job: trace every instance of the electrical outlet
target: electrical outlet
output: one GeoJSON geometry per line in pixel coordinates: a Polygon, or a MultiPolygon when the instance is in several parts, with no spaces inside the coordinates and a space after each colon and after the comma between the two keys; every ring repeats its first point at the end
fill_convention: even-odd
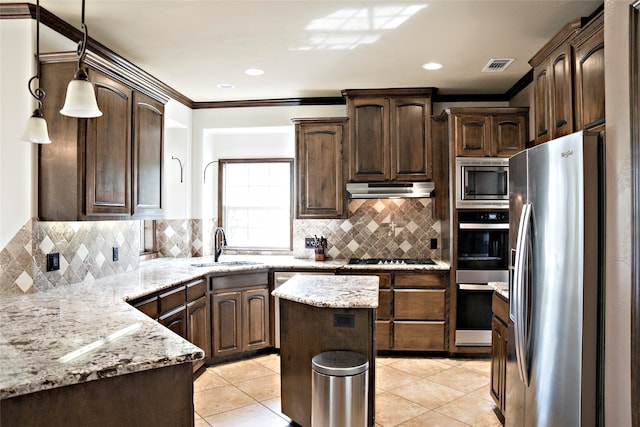
{"type": "Polygon", "coordinates": [[[46,270],[47,272],[52,271],[56,271],[60,269],[59,254],[60,253],[51,253],[47,254],[47,263],[46,270]]]}
{"type": "Polygon", "coordinates": [[[112,252],[112,257],[114,262],[119,261],[119,248],[118,246],[114,246],[112,252]]]}
{"type": "Polygon", "coordinates": [[[310,248],[314,248],[314,239],[315,238],[305,237],[305,248],[310,249],[310,248]]]}
{"type": "Polygon", "coordinates": [[[430,241],[430,249],[437,249],[437,238],[431,238],[430,241]]]}

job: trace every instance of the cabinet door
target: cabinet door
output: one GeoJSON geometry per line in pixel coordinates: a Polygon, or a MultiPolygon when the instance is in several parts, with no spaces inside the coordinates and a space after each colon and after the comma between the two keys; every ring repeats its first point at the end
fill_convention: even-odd
{"type": "Polygon", "coordinates": [[[574,130],[573,120],[573,103],[571,46],[567,43],[558,48],[551,57],[549,62],[550,92],[549,98],[552,104],[550,108],[551,116],[550,123],[552,127],[551,134],[551,139],[569,134],[574,130]]]}
{"type": "Polygon", "coordinates": [[[376,320],[389,320],[391,316],[391,295],[392,291],[389,289],[379,289],[379,303],[376,312],[376,320]]]}
{"type": "Polygon", "coordinates": [[[267,288],[244,291],[244,309],[243,324],[244,346],[244,351],[249,351],[263,348],[269,345],[269,294],[267,288]]]}
{"type": "Polygon", "coordinates": [[[242,337],[241,329],[242,321],[242,293],[238,291],[216,293],[212,297],[213,331],[212,329],[213,353],[214,358],[238,353],[242,351],[242,345],[241,341],[242,337]]]}
{"type": "Polygon", "coordinates": [[[301,219],[318,218],[346,218],[345,192],[343,172],[343,144],[344,120],[337,123],[299,123],[296,127],[296,217],[301,219]]]}
{"type": "Polygon", "coordinates": [[[158,320],[161,324],[183,338],[187,339],[187,317],[185,305],[177,309],[166,314],[160,317],[158,320]]]}
{"type": "Polygon", "coordinates": [[[549,87],[550,83],[547,62],[534,68],[534,100],[535,144],[539,144],[551,140],[550,126],[551,114],[550,109],[551,103],[549,99],[551,91],[549,87]]]}
{"type": "Polygon", "coordinates": [[[391,323],[389,320],[381,321],[376,320],[375,324],[376,332],[375,331],[376,347],[377,350],[391,350],[392,340],[391,323]]]}
{"type": "Polygon", "coordinates": [[[491,372],[490,391],[494,400],[503,414],[505,410],[506,374],[507,352],[507,337],[508,329],[495,315],[492,319],[492,337],[491,360],[491,372]]]}
{"type": "Polygon", "coordinates": [[[163,118],[164,106],[160,103],[145,95],[138,93],[134,93],[133,112],[134,129],[133,150],[133,214],[139,218],[162,218],[162,211],[161,194],[163,171],[163,118]]]}
{"type": "Polygon", "coordinates": [[[359,98],[349,99],[350,135],[350,161],[349,180],[354,182],[361,181],[382,181],[390,179],[390,166],[389,115],[388,99],[383,97],[367,97],[359,98]]]}
{"type": "Polygon", "coordinates": [[[85,158],[86,165],[85,188],[85,213],[88,217],[97,216],[129,216],[131,211],[131,118],[132,90],[95,71],[90,71],[90,77],[95,86],[97,102],[103,114],[100,118],[87,119],[86,149],[85,158]]]}
{"type": "Polygon", "coordinates": [[[454,138],[457,156],[490,156],[490,141],[491,135],[489,118],[482,114],[462,114],[454,116],[454,138]]]}
{"type": "Polygon", "coordinates": [[[432,174],[430,134],[431,110],[431,98],[390,98],[390,125],[391,167],[391,179],[401,181],[426,180],[431,179],[432,174]]]}
{"type": "Polygon", "coordinates": [[[211,355],[211,342],[210,317],[209,298],[205,295],[188,304],[187,307],[187,340],[202,349],[205,353],[205,357],[200,361],[194,363],[194,371],[204,364],[211,355]]]}
{"type": "Polygon", "coordinates": [[[509,157],[525,149],[528,138],[528,121],[526,115],[514,114],[503,114],[499,115],[491,116],[491,124],[492,138],[491,152],[492,156],[509,157]]]}
{"type": "Polygon", "coordinates": [[[600,29],[582,44],[576,47],[575,70],[576,112],[576,129],[595,129],[605,123],[604,42],[604,30],[600,29]]]}

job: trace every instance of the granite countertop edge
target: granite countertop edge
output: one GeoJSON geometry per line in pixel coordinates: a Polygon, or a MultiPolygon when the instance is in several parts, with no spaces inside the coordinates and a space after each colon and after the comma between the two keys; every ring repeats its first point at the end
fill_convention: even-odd
{"type": "Polygon", "coordinates": [[[200,360],[205,356],[203,351],[129,305],[128,301],[211,274],[221,274],[270,268],[315,270],[327,269],[415,271],[450,270],[449,263],[437,261],[435,265],[417,266],[351,266],[344,260],[317,261],[286,256],[260,256],[224,255],[220,261],[248,261],[256,264],[221,265],[213,263],[212,257],[185,258],[162,258],[141,262],[138,270],[30,294],[0,296],[0,400],[63,386],[200,360]],[[70,361],[61,362],[61,359],[78,351],[86,351],[70,361]],[[206,264],[210,266],[197,267],[192,264],[206,264]]]}

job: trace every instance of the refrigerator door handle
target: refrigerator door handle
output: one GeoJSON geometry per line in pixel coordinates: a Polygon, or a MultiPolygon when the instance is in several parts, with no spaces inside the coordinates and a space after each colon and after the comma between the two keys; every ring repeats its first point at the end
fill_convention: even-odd
{"type": "Polygon", "coordinates": [[[518,232],[516,247],[514,273],[514,323],[516,359],[519,373],[522,381],[525,385],[529,386],[528,363],[528,352],[526,343],[528,342],[528,330],[527,320],[529,316],[527,312],[529,306],[528,297],[529,293],[528,288],[529,284],[526,278],[527,274],[527,268],[526,261],[528,257],[529,243],[530,236],[529,236],[532,208],[532,204],[524,204],[522,209],[518,232]]]}

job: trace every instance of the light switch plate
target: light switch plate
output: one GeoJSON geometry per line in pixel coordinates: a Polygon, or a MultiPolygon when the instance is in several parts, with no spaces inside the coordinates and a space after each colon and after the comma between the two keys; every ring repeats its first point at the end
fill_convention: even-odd
{"type": "Polygon", "coordinates": [[[56,271],[60,269],[59,254],[60,253],[51,253],[47,254],[47,261],[46,270],[47,272],[52,271],[56,271]]]}

